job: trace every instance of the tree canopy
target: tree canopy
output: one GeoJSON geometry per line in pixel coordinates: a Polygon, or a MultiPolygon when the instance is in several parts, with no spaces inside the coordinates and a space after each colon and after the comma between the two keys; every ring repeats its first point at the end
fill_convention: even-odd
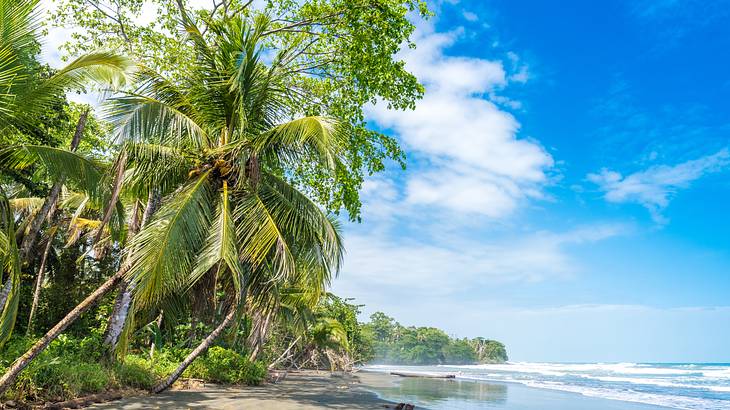
{"type": "Polygon", "coordinates": [[[47,66],[39,57],[42,17],[36,0],[0,0],[0,349],[0,393],[20,398],[62,398],[121,385],[164,390],[182,375],[226,383],[260,383],[269,369],[310,367],[348,369],[374,360],[405,364],[496,362],[508,359],[503,344],[486,339],[453,339],[439,329],[406,327],[379,312],[366,325],[358,320],[361,306],[328,292],[331,281],[339,272],[346,249],[340,226],[342,220],[358,221],[362,212],[359,191],[366,176],[383,170],[388,160],[404,166],[406,157],[394,138],[366,123],[365,107],[377,103],[396,109],[412,109],[425,90],[397,56],[402,47],[412,47],[413,20],[431,15],[422,0],[214,0],[209,7],[196,7],[184,0],[61,0],[51,20],[73,33],[63,48],[68,63],[59,69],[47,66]],[[66,92],[97,91],[104,100],[97,108],[68,101],[66,92]],[[29,375],[22,383],[14,383],[23,370],[29,375]]]}
{"type": "Polygon", "coordinates": [[[431,327],[405,327],[390,317],[381,312],[377,312],[370,316],[370,321],[364,325],[364,330],[372,339],[374,353],[371,360],[376,363],[409,365],[464,364],[487,363],[502,363],[508,360],[505,346],[499,342],[482,338],[468,339],[451,338],[442,330],[431,327]]]}

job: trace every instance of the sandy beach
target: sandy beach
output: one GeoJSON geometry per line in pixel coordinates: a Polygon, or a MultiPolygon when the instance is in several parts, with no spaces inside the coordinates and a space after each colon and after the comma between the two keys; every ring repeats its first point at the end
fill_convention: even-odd
{"type": "Polygon", "coordinates": [[[255,387],[206,385],[192,389],[168,391],[162,394],[129,398],[90,406],[94,409],[272,409],[280,410],[306,409],[383,409],[387,405],[392,406],[398,402],[411,402],[418,408],[471,410],[486,409],[527,410],[661,410],[667,407],[590,397],[574,393],[532,388],[514,383],[476,383],[471,381],[417,378],[400,378],[381,372],[360,371],[352,375],[333,374],[323,371],[303,371],[289,374],[283,381],[255,387]],[[378,394],[393,401],[389,402],[379,398],[378,394]]]}
{"type": "Polygon", "coordinates": [[[255,387],[235,387],[210,385],[188,390],[172,390],[155,396],[134,397],[92,406],[93,409],[224,409],[275,409],[279,410],[296,409],[383,409],[385,404],[393,404],[378,398],[374,393],[364,390],[363,386],[387,386],[394,378],[386,374],[359,372],[352,376],[343,376],[322,371],[303,371],[288,374],[286,378],[278,383],[271,383],[255,387]]]}

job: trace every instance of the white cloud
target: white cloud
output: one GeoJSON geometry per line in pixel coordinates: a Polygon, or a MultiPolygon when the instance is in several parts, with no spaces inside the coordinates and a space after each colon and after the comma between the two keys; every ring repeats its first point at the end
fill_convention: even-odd
{"type": "Polygon", "coordinates": [[[597,224],[560,233],[540,232],[488,241],[483,239],[478,242],[441,235],[442,241],[434,244],[416,237],[395,237],[387,232],[351,233],[346,236],[347,253],[342,279],[335,282],[336,290],[364,301],[370,301],[374,298],[370,289],[377,288],[382,294],[427,300],[437,295],[442,296],[454,295],[476,287],[491,286],[509,283],[534,283],[552,279],[567,279],[578,273],[580,268],[565,249],[570,246],[596,242],[627,233],[631,228],[621,224],[597,224]]]}
{"type": "Polygon", "coordinates": [[[467,21],[474,22],[478,21],[479,19],[478,15],[472,12],[468,11],[464,11],[463,14],[464,17],[467,21]]]}
{"type": "Polygon", "coordinates": [[[598,185],[601,190],[605,191],[605,199],[610,202],[619,203],[637,203],[643,206],[651,212],[653,218],[659,223],[667,222],[660,212],[668,206],[671,199],[678,190],[689,187],[690,183],[707,174],[722,171],[730,165],[730,151],[723,149],[714,154],[691,160],[673,166],[663,165],[656,165],[645,170],[624,176],[618,172],[603,168],[599,173],[592,173],[587,176],[588,180],[598,185]]]}
{"type": "MultiPolygon", "coordinates": [[[[512,82],[528,81],[526,72],[507,73],[502,61],[445,55],[445,51],[458,40],[463,30],[457,30],[447,33],[434,33],[422,28],[415,40],[418,47],[403,54],[407,66],[426,86],[426,94],[413,111],[391,111],[380,105],[368,109],[368,116],[381,126],[393,130],[401,139],[408,151],[422,159],[416,172],[411,172],[406,185],[408,205],[427,205],[496,218],[508,215],[525,199],[539,197],[541,189],[548,181],[546,173],[553,165],[553,158],[536,142],[516,137],[521,126],[513,115],[500,109],[494,102],[518,108],[520,103],[497,95],[495,91],[502,90],[512,82]]],[[[515,64],[514,58],[510,57],[510,66],[515,64]]]]}

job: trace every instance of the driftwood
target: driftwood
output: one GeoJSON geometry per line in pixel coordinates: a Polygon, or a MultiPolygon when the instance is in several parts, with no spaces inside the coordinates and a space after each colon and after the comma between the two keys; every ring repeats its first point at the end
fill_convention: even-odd
{"type": "Polygon", "coordinates": [[[426,373],[421,373],[399,372],[390,372],[391,376],[392,375],[403,377],[431,378],[452,379],[456,377],[454,374],[426,373]]]}
{"type": "Polygon", "coordinates": [[[399,410],[414,410],[415,406],[411,404],[405,403],[400,403],[396,405],[383,405],[384,408],[399,410]]]}
{"type": "Polygon", "coordinates": [[[104,392],[106,393],[95,394],[62,402],[52,403],[47,403],[42,407],[46,409],[73,409],[86,407],[96,403],[100,403],[122,399],[125,396],[120,392],[104,392]]]}

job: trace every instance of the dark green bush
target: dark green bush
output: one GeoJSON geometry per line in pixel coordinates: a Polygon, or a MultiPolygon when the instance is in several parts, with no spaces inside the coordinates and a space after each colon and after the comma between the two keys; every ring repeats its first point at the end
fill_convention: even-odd
{"type": "Polygon", "coordinates": [[[210,348],[206,356],[202,358],[196,368],[197,370],[195,377],[201,378],[215,382],[229,384],[236,384],[259,385],[265,378],[267,373],[266,368],[263,364],[252,362],[235,351],[221,347],[217,346],[210,348]]]}
{"type": "MultiPolygon", "coordinates": [[[[92,335],[81,339],[63,336],[55,341],[31,363],[25,371],[21,373],[13,389],[6,393],[5,398],[23,401],[60,401],[121,387],[149,389],[161,378],[169,375],[189,352],[189,349],[159,349],[152,360],[145,354],[128,354],[122,362],[110,365],[103,364],[102,356],[101,337],[97,333],[92,335]]],[[[257,385],[265,379],[267,372],[264,364],[251,362],[247,358],[232,350],[221,347],[212,347],[207,353],[193,363],[182,376],[190,377],[218,383],[257,385]]],[[[31,338],[18,337],[9,340],[0,353],[0,370],[6,368],[34,342],[31,338]]]]}
{"type": "Polygon", "coordinates": [[[248,385],[258,385],[262,383],[266,378],[268,373],[267,367],[264,363],[260,362],[253,362],[247,361],[242,367],[239,371],[238,379],[240,383],[248,385]]]}
{"type": "Polygon", "coordinates": [[[95,363],[75,363],[71,364],[67,364],[63,367],[61,372],[69,388],[69,392],[73,396],[77,396],[80,394],[86,394],[95,393],[103,391],[109,386],[112,380],[109,369],[104,368],[101,364],[95,363]]]}
{"type": "Polygon", "coordinates": [[[118,381],[121,386],[143,389],[148,389],[154,386],[156,379],[155,374],[149,364],[149,363],[136,357],[127,357],[124,363],[117,364],[115,367],[115,372],[118,381]]]}
{"type": "Polygon", "coordinates": [[[206,356],[202,361],[207,369],[209,377],[211,381],[230,384],[238,382],[238,371],[243,367],[245,360],[241,355],[233,351],[217,346],[209,349],[206,356]]]}
{"type": "Polygon", "coordinates": [[[101,364],[95,363],[84,363],[72,362],[56,358],[49,360],[35,361],[20,377],[9,396],[22,400],[65,400],[83,395],[101,392],[113,386],[114,381],[111,372],[101,364]]]}

